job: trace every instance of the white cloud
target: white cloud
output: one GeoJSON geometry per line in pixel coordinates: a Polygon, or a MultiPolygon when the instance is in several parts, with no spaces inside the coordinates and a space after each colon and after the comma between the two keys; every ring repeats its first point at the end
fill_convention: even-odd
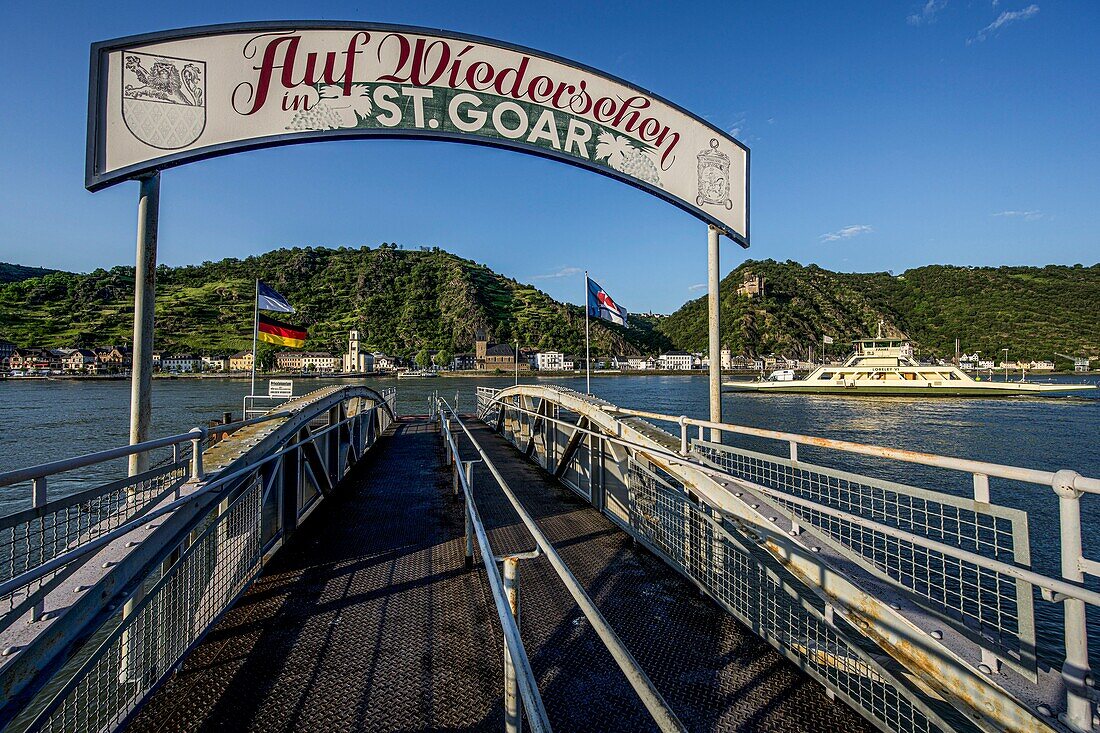
{"type": "Polygon", "coordinates": [[[707,287],[707,283],[698,283],[700,284],[695,284],[688,286],[688,291],[694,292],[703,289],[707,287]]]}
{"type": "Polygon", "coordinates": [[[936,22],[936,14],[946,6],[948,0],[927,0],[918,13],[913,13],[907,16],[906,20],[909,25],[918,26],[923,24],[936,22]]]}
{"type": "Polygon", "coordinates": [[[992,216],[1010,218],[1020,218],[1026,221],[1034,221],[1044,218],[1043,212],[1036,210],[1006,210],[992,214],[992,216]]]}
{"type": "Polygon", "coordinates": [[[863,234],[874,232],[873,226],[861,224],[859,225],[852,225],[844,227],[836,231],[824,234],[820,236],[821,241],[834,241],[851,238],[863,234]]]}
{"type": "Polygon", "coordinates": [[[581,268],[570,266],[564,266],[553,272],[531,276],[531,280],[541,280],[562,278],[575,276],[584,272],[581,268]]]}
{"type": "Polygon", "coordinates": [[[1037,4],[1032,4],[1027,7],[1018,11],[1006,11],[1001,13],[995,21],[979,31],[975,38],[968,39],[967,45],[977,42],[983,42],[992,34],[1009,24],[1018,21],[1026,20],[1033,17],[1041,11],[1037,4]]]}

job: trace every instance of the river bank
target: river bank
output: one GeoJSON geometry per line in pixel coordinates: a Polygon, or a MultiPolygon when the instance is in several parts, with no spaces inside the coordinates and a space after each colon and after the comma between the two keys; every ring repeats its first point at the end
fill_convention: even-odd
{"type": "MultiPolygon", "coordinates": [[[[398,378],[398,372],[344,373],[299,373],[263,372],[256,375],[256,379],[305,379],[316,380],[349,379],[394,380],[398,378]]],[[[0,375],[0,382],[106,382],[129,381],[131,376],[127,373],[107,375],[62,374],[45,376],[25,376],[15,377],[0,375]]],[[[707,376],[707,370],[596,370],[591,373],[592,378],[627,377],[707,376]]],[[[175,374],[155,373],[152,378],[157,381],[170,380],[180,380],[251,381],[250,372],[217,373],[213,372],[175,374]]],[[[492,372],[484,371],[442,371],[427,379],[490,379],[515,378],[515,372],[497,370],[492,372]]],[[[1100,369],[1086,372],[1058,371],[1050,372],[1026,372],[1031,381],[1041,381],[1047,378],[1083,378],[1100,376],[1100,369]]],[[[542,372],[529,370],[519,372],[520,378],[559,379],[585,379],[584,371],[556,372],[542,372]]],[[[758,372],[723,370],[722,379],[737,379],[752,380],[759,376],[758,372]]],[[[1004,370],[998,370],[993,374],[994,379],[1005,376],[1004,370]]],[[[1009,370],[1008,375],[1012,377],[1019,376],[1022,372],[1009,370]]]]}

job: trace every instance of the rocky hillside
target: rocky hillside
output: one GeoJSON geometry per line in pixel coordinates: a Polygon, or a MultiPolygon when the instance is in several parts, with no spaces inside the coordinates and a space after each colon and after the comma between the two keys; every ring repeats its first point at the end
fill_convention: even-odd
{"type": "MultiPolygon", "coordinates": [[[[472,349],[475,331],[484,327],[495,341],[511,341],[518,337],[523,346],[556,348],[580,354],[584,343],[584,310],[558,302],[537,289],[491,271],[484,266],[435,248],[407,250],[385,243],[378,247],[328,249],[319,247],[281,249],[245,259],[230,259],[177,268],[161,266],[157,271],[156,348],[168,351],[231,352],[250,346],[254,281],[257,276],[286,296],[299,312],[285,318],[309,328],[311,349],[342,351],[349,329],[358,328],[367,347],[409,357],[425,349],[451,354],[472,349]]],[[[78,346],[129,342],[132,327],[133,267],[118,267],[85,274],[57,272],[0,286],[0,336],[21,345],[78,346]]],[[[669,347],[668,337],[655,331],[652,322],[637,318],[628,329],[594,321],[591,331],[594,354],[635,354],[669,347]]]]}
{"type": "MultiPolygon", "coordinates": [[[[873,335],[880,317],[885,320],[888,334],[902,333],[913,339],[925,355],[953,355],[955,338],[960,338],[963,350],[995,356],[1008,347],[1010,358],[1055,359],[1055,353],[1100,356],[1100,265],[980,268],[930,265],[896,275],[889,273],[835,273],[813,265],[768,260],[744,262],[721,282],[722,338],[736,353],[806,355],[811,345],[819,350],[822,334],[834,336],[838,353],[849,352],[851,339],[873,335]],[[750,299],[735,292],[748,273],[766,277],[764,297],[750,299]]],[[[690,301],[672,315],[661,320],[657,328],[680,348],[694,350],[705,348],[707,337],[706,297],[690,301]]]]}

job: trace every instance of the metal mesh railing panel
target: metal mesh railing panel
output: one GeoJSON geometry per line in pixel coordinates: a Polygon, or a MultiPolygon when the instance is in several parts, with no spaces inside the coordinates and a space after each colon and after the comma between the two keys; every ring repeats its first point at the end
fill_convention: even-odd
{"type": "MultiPolygon", "coordinates": [[[[1030,561],[1025,514],[1014,510],[802,463],[707,442],[693,441],[694,453],[730,474],[745,481],[984,556],[1025,565],[1030,561]]],[[[1029,665],[1034,641],[1031,586],[1024,581],[965,562],[907,540],[818,511],[772,497],[803,524],[818,529],[845,547],[856,560],[924,600],[929,607],[998,645],[1017,662],[1029,665]]]]}
{"type": "Polygon", "coordinates": [[[495,397],[499,390],[491,388],[482,387],[478,387],[476,392],[477,402],[477,413],[479,418],[486,422],[494,422],[498,414],[499,406],[495,401],[495,397]]]}
{"type": "MultiPolygon", "coordinates": [[[[41,565],[68,551],[94,540],[142,512],[152,503],[185,481],[189,474],[189,465],[185,460],[150,472],[148,477],[130,481],[113,482],[101,493],[93,489],[73,498],[60,499],[45,506],[39,512],[23,511],[17,520],[0,529],[0,582],[7,581],[41,565]]],[[[49,582],[52,573],[0,598],[0,614],[10,611],[30,594],[49,582]]]]}
{"type": "Polygon", "coordinates": [[[826,623],[821,614],[790,594],[762,564],[739,547],[702,508],[653,473],[632,461],[629,471],[629,525],[704,587],[746,625],[797,658],[802,668],[889,730],[920,731],[940,731],[930,715],[883,675],[881,669],[855,650],[838,631],[826,623]]]}
{"type": "Polygon", "coordinates": [[[251,479],[226,512],[208,523],[199,536],[164,574],[147,580],[150,589],[135,611],[120,621],[117,616],[108,623],[113,630],[52,701],[47,717],[39,721],[42,730],[80,733],[115,729],[163,676],[170,672],[181,658],[256,575],[260,567],[262,546],[261,525],[262,485],[258,475],[251,479]]]}

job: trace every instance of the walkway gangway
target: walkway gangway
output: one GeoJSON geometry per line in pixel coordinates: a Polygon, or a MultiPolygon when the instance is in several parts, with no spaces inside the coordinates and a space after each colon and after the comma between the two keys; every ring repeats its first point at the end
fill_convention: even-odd
{"type": "Polygon", "coordinates": [[[884,729],[1093,730],[1096,697],[1089,669],[1085,606],[1100,606],[1100,595],[1085,582],[1100,566],[1082,553],[1080,497],[1100,491],[1100,481],[1069,471],[1041,471],[621,408],[566,388],[523,384],[502,390],[478,388],[478,414],[527,456],[582,495],[839,696],[884,729]],[[1042,485],[1055,494],[1059,505],[1062,578],[1032,569],[1027,512],[991,502],[989,478],[1042,485]],[[857,455],[969,474],[972,498],[903,484],[815,464],[799,457],[799,446],[831,450],[843,464],[857,455]],[[1057,649],[1037,648],[1033,602],[1064,607],[1063,641],[1068,652],[1052,666],[1057,649]],[[783,442],[787,456],[750,450],[735,443],[747,436],[783,442]],[[653,422],[671,423],[675,432],[662,431],[653,422]]]}
{"type": "Polygon", "coordinates": [[[0,614],[0,729],[111,730],[123,723],[251,583],[266,562],[363,456],[395,418],[396,391],[347,386],[322,388],[287,403],[268,415],[33,467],[0,474],[0,487],[31,483],[31,507],[0,518],[0,598],[6,607],[0,614]],[[79,471],[108,472],[113,460],[139,454],[155,456],[170,451],[163,463],[141,473],[50,499],[46,487],[79,471]]]}

